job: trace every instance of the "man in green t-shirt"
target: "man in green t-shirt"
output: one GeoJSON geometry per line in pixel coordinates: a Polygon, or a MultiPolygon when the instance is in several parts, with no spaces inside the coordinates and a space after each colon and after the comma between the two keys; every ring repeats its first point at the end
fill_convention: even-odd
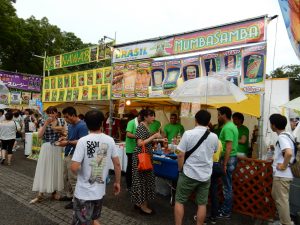
{"type": "Polygon", "coordinates": [[[182,136],[184,132],[185,131],[183,126],[179,123],[177,123],[178,119],[177,115],[175,114],[171,114],[170,117],[170,123],[166,124],[164,128],[164,134],[167,139],[168,139],[168,143],[171,143],[173,138],[175,138],[179,135],[182,136]]]}
{"type": "Polygon", "coordinates": [[[232,206],[233,202],[232,193],[232,174],[237,164],[237,160],[238,138],[238,130],[234,123],[231,120],[232,112],[230,108],[224,106],[218,109],[218,120],[224,123],[224,125],[222,129],[220,134],[219,139],[222,143],[223,149],[221,162],[224,173],[222,177],[224,193],[224,201],[222,205],[218,215],[217,214],[217,219],[227,218],[231,218],[232,206]]]}
{"type": "MultiPolygon", "coordinates": [[[[160,128],[161,128],[161,124],[160,121],[156,120],[154,120],[149,126],[149,130],[151,134],[151,135],[155,133],[159,132],[160,128]]],[[[154,116],[155,118],[155,114],[154,112],[154,116]]]]}
{"type": "Polygon", "coordinates": [[[136,146],[136,137],[135,135],[137,126],[138,126],[141,120],[140,113],[138,113],[137,117],[129,121],[127,125],[126,132],[126,141],[125,139],[126,147],[127,162],[126,175],[126,181],[127,189],[130,190],[132,185],[132,155],[136,146]]]}
{"type": "Polygon", "coordinates": [[[244,119],[244,117],[242,113],[237,112],[233,114],[232,119],[235,125],[237,126],[239,134],[238,139],[238,151],[237,151],[239,156],[246,156],[246,158],[249,154],[249,129],[245,126],[243,125],[244,119]]]}

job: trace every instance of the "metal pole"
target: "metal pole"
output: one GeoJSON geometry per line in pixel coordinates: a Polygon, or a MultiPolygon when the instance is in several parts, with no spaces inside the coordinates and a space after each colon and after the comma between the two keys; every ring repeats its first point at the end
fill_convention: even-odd
{"type": "Polygon", "coordinates": [[[109,109],[109,134],[111,137],[112,133],[112,129],[113,117],[113,112],[114,108],[113,107],[112,92],[112,87],[113,71],[113,65],[111,63],[111,72],[110,81],[111,79],[110,88],[110,98],[109,102],[110,100],[109,109]]]}
{"type": "Polygon", "coordinates": [[[265,93],[264,93],[260,95],[260,101],[261,115],[258,122],[259,129],[258,136],[258,155],[259,159],[262,159],[263,155],[264,150],[263,152],[264,144],[263,142],[264,134],[263,130],[264,126],[264,114],[265,112],[264,107],[265,97],[265,93]]]}

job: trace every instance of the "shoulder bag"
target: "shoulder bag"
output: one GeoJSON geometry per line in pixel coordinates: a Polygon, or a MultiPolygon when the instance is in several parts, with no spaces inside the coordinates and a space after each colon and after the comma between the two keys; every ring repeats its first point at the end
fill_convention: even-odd
{"type": "Polygon", "coordinates": [[[185,153],[184,160],[183,164],[184,164],[190,155],[197,149],[208,136],[210,133],[211,132],[207,129],[205,133],[203,135],[199,140],[197,144],[190,150],[185,153]]]}
{"type": "Polygon", "coordinates": [[[138,154],[138,170],[141,171],[149,171],[153,170],[153,167],[150,155],[147,151],[146,153],[146,149],[144,141],[142,143],[142,152],[138,154]]]}

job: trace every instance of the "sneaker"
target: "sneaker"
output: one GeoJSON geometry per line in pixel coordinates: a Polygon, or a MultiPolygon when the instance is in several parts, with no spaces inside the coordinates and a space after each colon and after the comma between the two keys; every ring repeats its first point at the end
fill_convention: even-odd
{"type": "Polygon", "coordinates": [[[216,216],[215,220],[216,219],[231,219],[231,214],[228,214],[221,212],[216,216]]]}
{"type": "Polygon", "coordinates": [[[5,160],[5,158],[2,158],[0,162],[2,164],[4,164],[5,160]]]}
{"type": "Polygon", "coordinates": [[[210,217],[208,218],[211,224],[216,224],[216,218],[214,217],[210,217]]]}

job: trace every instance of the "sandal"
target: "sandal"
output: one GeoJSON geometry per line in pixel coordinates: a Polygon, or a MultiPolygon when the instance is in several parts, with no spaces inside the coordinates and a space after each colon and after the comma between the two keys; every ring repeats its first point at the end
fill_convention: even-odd
{"type": "Polygon", "coordinates": [[[52,200],[60,200],[61,196],[55,191],[54,191],[51,196],[52,200]]]}
{"type": "Polygon", "coordinates": [[[41,196],[37,196],[37,197],[31,200],[29,204],[33,204],[41,202],[43,199],[43,197],[41,196]]]}

